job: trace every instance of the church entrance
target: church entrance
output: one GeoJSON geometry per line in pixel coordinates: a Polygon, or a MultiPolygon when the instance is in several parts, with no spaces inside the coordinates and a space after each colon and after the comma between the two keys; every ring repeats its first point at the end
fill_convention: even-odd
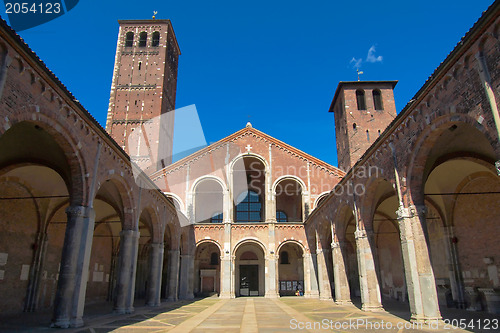
{"type": "Polygon", "coordinates": [[[259,284],[258,269],[258,265],[240,265],[240,296],[259,296],[259,289],[258,291],[259,284]]]}
{"type": "Polygon", "coordinates": [[[260,244],[254,241],[247,241],[238,246],[235,252],[235,260],[234,264],[235,270],[233,277],[234,277],[234,284],[235,296],[265,296],[265,263],[264,252],[260,244]]]}

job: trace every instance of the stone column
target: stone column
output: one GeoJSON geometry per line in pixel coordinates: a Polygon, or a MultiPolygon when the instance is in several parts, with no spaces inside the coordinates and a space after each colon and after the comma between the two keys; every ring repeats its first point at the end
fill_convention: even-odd
{"type": "Polygon", "coordinates": [[[194,257],[191,255],[184,254],[186,255],[180,255],[181,261],[180,273],[179,294],[179,299],[194,299],[193,288],[194,280],[193,282],[194,264],[194,257]]]}
{"type": "Polygon", "coordinates": [[[357,251],[357,259],[361,293],[362,307],[362,311],[379,311],[383,310],[381,302],[381,297],[379,285],[375,267],[374,260],[366,230],[355,230],[355,236],[357,251]]]}
{"type": "Polygon", "coordinates": [[[304,256],[304,285],[305,283],[304,290],[305,291],[304,296],[307,298],[319,298],[318,282],[316,273],[317,271],[316,258],[316,254],[306,253],[305,252],[304,256]]]}
{"type": "Polygon", "coordinates": [[[164,248],[164,243],[154,243],[150,245],[151,249],[150,265],[149,276],[149,284],[147,292],[147,306],[159,306],[161,303],[161,283],[162,271],[164,248]]]}
{"type": "Polygon", "coordinates": [[[459,308],[465,308],[466,303],[465,300],[465,290],[462,279],[461,271],[459,268],[459,264],[457,250],[455,241],[453,243],[454,236],[453,225],[448,227],[443,227],[443,231],[444,241],[446,245],[446,251],[448,263],[448,273],[450,280],[450,286],[453,300],[456,302],[459,308]]]}
{"type": "Polygon", "coordinates": [[[279,296],[277,289],[277,259],[275,253],[268,255],[265,261],[266,278],[265,283],[265,298],[278,298],[279,296]]]}
{"type": "Polygon", "coordinates": [[[74,320],[74,315],[78,313],[74,307],[84,303],[85,298],[86,276],[88,273],[88,259],[85,267],[85,255],[90,243],[91,249],[92,233],[88,240],[89,229],[93,233],[93,227],[95,220],[95,216],[91,208],[83,206],[71,206],[66,209],[67,219],[67,223],[62,253],[61,264],[57,290],[56,292],[52,327],[67,328],[72,324],[78,326],[78,321],[74,320]]]}
{"type": "Polygon", "coordinates": [[[332,297],[330,283],[328,275],[328,271],[326,265],[325,253],[323,251],[320,247],[317,251],[317,260],[319,291],[319,298],[322,300],[332,300],[332,297]]]}
{"type": "Polygon", "coordinates": [[[70,324],[71,302],[75,285],[77,266],[76,268],[80,240],[79,239],[83,225],[83,221],[85,214],[85,207],[81,206],[71,206],[66,209],[67,219],[67,223],[62,253],[60,270],[55,299],[53,319],[51,327],[68,328],[70,324]]]}
{"type": "Polygon", "coordinates": [[[231,241],[231,226],[230,219],[225,218],[224,223],[224,244],[221,255],[221,261],[220,284],[221,288],[219,297],[223,298],[234,298],[235,296],[234,291],[231,287],[232,276],[231,241]]]}
{"type": "Polygon", "coordinates": [[[344,257],[342,253],[343,249],[345,249],[345,242],[333,242],[331,245],[332,251],[333,275],[335,287],[335,303],[341,305],[352,304],[350,296],[350,291],[347,274],[345,268],[344,257]]]}
{"type": "Polygon", "coordinates": [[[120,232],[120,238],[119,266],[117,274],[116,299],[114,307],[114,312],[120,314],[133,312],[133,304],[135,284],[135,275],[136,269],[139,234],[139,232],[134,230],[124,230],[120,232]]]}
{"type": "Polygon", "coordinates": [[[90,207],[86,209],[86,215],[84,219],[84,224],[82,228],[80,248],[77,265],[77,273],[75,281],[75,289],[72,304],[72,310],[71,327],[81,327],[84,325],[82,317],[84,312],[86,291],[89,271],[89,267],[92,247],[95,219],[95,213],[94,209],[90,207]]]}
{"type": "Polygon", "coordinates": [[[431,265],[427,243],[425,238],[423,226],[425,225],[425,206],[413,206],[409,208],[400,207],[397,212],[400,233],[402,253],[411,312],[411,321],[425,321],[439,319],[441,318],[438,304],[438,300],[434,276],[431,265]]]}
{"type": "Polygon", "coordinates": [[[169,261],[169,268],[168,266],[169,271],[168,292],[168,301],[178,301],[178,292],[179,270],[179,263],[180,259],[179,250],[169,250],[168,252],[169,258],[168,263],[169,261]]]}

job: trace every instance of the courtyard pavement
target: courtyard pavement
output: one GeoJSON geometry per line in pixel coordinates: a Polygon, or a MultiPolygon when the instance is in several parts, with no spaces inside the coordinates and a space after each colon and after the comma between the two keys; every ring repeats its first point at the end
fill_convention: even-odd
{"type": "MultiPolygon", "coordinates": [[[[80,333],[121,332],[159,332],[182,333],[221,332],[225,333],[240,332],[399,332],[466,332],[450,325],[446,326],[444,321],[415,325],[406,320],[409,313],[402,303],[393,303],[386,305],[390,312],[363,312],[356,305],[339,306],[332,302],[300,297],[284,297],[277,299],[258,297],[237,298],[228,300],[213,297],[190,301],[168,302],[159,307],[138,307],[133,315],[89,315],[84,318],[87,326],[77,329],[58,330],[49,328],[44,324],[26,321],[23,325],[17,327],[0,325],[0,332],[18,332],[22,330],[32,332],[76,332],[80,333]]],[[[442,313],[444,318],[464,319],[469,325],[467,332],[500,332],[499,316],[482,313],[456,310],[442,313]],[[479,324],[485,326],[490,321],[489,329],[478,329],[479,324]],[[474,318],[474,327],[469,323],[474,318]],[[498,325],[494,326],[495,319],[498,325]]]]}

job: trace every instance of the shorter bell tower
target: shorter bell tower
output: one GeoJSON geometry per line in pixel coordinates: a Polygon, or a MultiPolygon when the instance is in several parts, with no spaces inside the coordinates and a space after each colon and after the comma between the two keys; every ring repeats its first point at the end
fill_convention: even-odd
{"type": "Polygon", "coordinates": [[[347,81],[349,82],[339,82],[332,102],[329,111],[334,113],[338,163],[340,169],[347,171],[354,166],[358,160],[392,121],[397,115],[395,104],[393,91],[398,81],[347,81]]]}

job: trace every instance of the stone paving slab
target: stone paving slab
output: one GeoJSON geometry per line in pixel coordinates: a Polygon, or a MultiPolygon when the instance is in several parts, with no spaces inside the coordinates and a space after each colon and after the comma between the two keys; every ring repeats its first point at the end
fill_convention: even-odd
{"type": "MultiPolygon", "coordinates": [[[[266,333],[297,332],[343,332],[422,333],[467,332],[451,327],[445,328],[442,322],[434,322],[433,328],[422,324],[415,326],[403,318],[409,317],[409,312],[404,308],[404,304],[395,304],[392,312],[365,312],[353,305],[340,306],[331,301],[325,301],[300,297],[285,297],[274,299],[259,297],[250,297],[225,300],[213,297],[199,300],[166,303],[159,308],[141,307],[136,308],[136,313],[125,315],[113,315],[108,313],[101,316],[84,317],[86,324],[84,328],[66,330],[50,329],[46,326],[33,328],[20,325],[17,329],[6,331],[83,333],[120,332],[154,332],[185,333],[189,332],[228,333],[238,332],[251,333],[257,332],[266,333]]],[[[500,316],[483,313],[477,313],[455,310],[451,310],[442,314],[446,318],[462,318],[481,320],[499,320],[500,316]]],[[[500,329],[480,330],[470,328],[468,332],[498,332],[500,329]]],[[[0,331],[5,331],[0,324],[0,331]]]]}

